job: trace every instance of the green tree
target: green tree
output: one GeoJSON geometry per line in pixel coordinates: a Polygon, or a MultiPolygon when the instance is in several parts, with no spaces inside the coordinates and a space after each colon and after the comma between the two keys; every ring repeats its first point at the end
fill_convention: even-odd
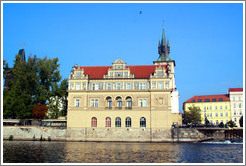
{"type": "Polygon", "coordinates": [[[199,108],[195,106],[192,106],[188,108],[189,110],[190,111],[186,111],[184,114],[184,122],[182,122],[186,124],[189,123],[193,123],[200,122],[201,120],[201,115],[200,111],[201,112],[200,108],[199,108]]]}
{"type": "MultiPolygon", "coordinates": [[[[36,57],[36,56],[28,58],[27,62],[22,60],[20,55],[16,55],[14,62],[14,67],[10,69],[14,76],[14,80],[8,82],[9,88],[8,90],[4,90],[3,107],[4,108],[3,112],[4,118],[18,118],[23,119],[32,117],[33,109],[35,105],[40,104],[46,105],[50,97],[55,94],[54,92],[56,87],[58,86],[58,82],[61,80],[60,71],[58,70],[59,66],[58,62],[58,58],[50,59],[45,58],[41,59],[36,57]]],[[[8,69],[8,65],[4,60],[4,73],[6,73],[8,69]]],[[[6,75],[3,76],[6,78],[6,75]]]]}
{"type": "Polygon", "coordinates": [[[230,121],[226,123],[229,127],[234,128],[232,127],[237,127],[235,122],[231,120],[230,121]]]}

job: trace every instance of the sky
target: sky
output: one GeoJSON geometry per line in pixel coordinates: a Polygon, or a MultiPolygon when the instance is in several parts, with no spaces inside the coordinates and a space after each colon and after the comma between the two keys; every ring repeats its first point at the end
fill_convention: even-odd
{"type": "Polygon", "coordinates": [[[26,57],[36,55],[40,58],[48,57],[49,58],[59,58],[60,70],[62,78],[68,78],[75,63],[81,66],[110,66],[117,58],[121,58],[128,65],[152,65],[154,61],[158,59],[158,43],[161,38],[163,25],[165,30],[165,34],[170,43],[170,58],[176,62],[175,75],[176,86],[180,96],[179,101],[181,112],[183,103],[190,98],[197,95],[207,95],[226,94],[229,88],[236,88],[243,87],[243,76],[244,72],[243,53],[243,3],[167,3],[163,2],[159,3],[82,3],[3,3],[3,59],[8,61],[10,67],[13,67],[13,61],[20,48],[24,48],[26,53],[26,57]]]}

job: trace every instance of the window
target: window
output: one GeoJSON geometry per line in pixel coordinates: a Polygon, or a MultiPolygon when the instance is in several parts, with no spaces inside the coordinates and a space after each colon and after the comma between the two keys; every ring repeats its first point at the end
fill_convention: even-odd
{"type": "Polygon", "coordinates": [[[238,100],[241,101],[241,97],[238,97],[238,100]]]}
{"type": "Polygon", "coordinates": [[[236,115],[236,111],[234,111],[234,115],[236,115]]]}
{"type": "Polygon", "coordinates": [[[95,84],[92,84],[92,90],[95,90],[95,84]]]}
{"type": "Polygon", "coordinates": [[[219,98],[219,101],[223,101],[223,98],[219,98]]]}
{"type": "Polygon", "coordinates": [[[141,117],[140,120],[140,127],[146,127],[146,119],[143,117],[141,117]]]}
{"type": "Polygon", "coordinates": [[[204,106],[204,110],[206,110],[206,106],[204,106]]]}
{"type": "Polygon", "coordinates": [[[215,106],[216,111],[217,110],[217,106],[215,106]]]}
{"type": "Polygon", "coordinates": [[[145,89],[146,89],[146,83],[140,83],[140,90],[145,89]]]}
{"type": "Polygon", "coordinates": [[[108,108],[112,108],[112,98],[110,97],[108,97],[106,98],[107,102],[107,106],[108,108]]]}
{"type": "Polygon", "coordinates": [[[76,72],[76,79],[82,78],[81,77],[81,72],[76,72]]]}
{"type": "Polygon", "coordinates": [[[76,90],[80,90],[80,83],[76,83],[76,90]]]}
{"type": "Polygon", "coordinates": [[[223,123],[223,120],[221,120],[221,123],[223,123]]]}
{"type": "Polygon", "coordinates": [[[209,116],[212,117],[212,113],[210,113],[209,116]]]}
{"type": "Polygon", "coordinates": [[[233,107],[236,108],[236,104],[233,104],[233,107]]]}
{"type": "Polygon", "coordinates": [[[124,73],[125,77],[128,77],[128,72],[126,72],[124,73]]]}
{"type": "Polygon", "coordinates": [[[97,127],[97,118],[95,117],[94,116],[91,120],[91,127],[97,127]]]}
{"type": "Polygon", "coordinates": [[[111,127],[111,118],[109,117],[106,118],[105,127],[111,127]]]}
{"type": "Polygon", "coordinates": [[[227,113],[226,111],[225,116],[228,117],[228,112],[227,113]]]}
{"type": "Polygon", "coordinates": [[[222,109],[222,106],[220,106],[220,109],[222,109]]]}
{"type": "Polygon", "coordinates": [[[127,117],[125,121],[125,127],[131,127],[131,118],[129,117],[127,117]]]}
{"type": "Polygon", "coordinates": [[[97,84],[95,84],[95,90],[98,90],[99,89],[99,85],[97,84]]]}
{"type": "Polygon", "coordinates": [[[117,90],[120,90],[121,88],[121,84],[119,83],[117,83],[117,90]]]}
{"type": "Polygon", "coordinates": [[[209,106],[209,109],[212,110],[212,106],[209,106]]]}
{"type": "Polygon", "coordinates": [[[192,102],[195,102],[195,100],[192,100],[192,102]]]}
{"type": "Polygon", "coordinates": [[[98,99],[91,99],[91,107],[98,107],[98,99]]]}
{"type": "Polygon", "coordinates": [[[131,88],[131,84],[129,83],[127,83],[126,88],[128,90],[132,89],[131,88]]]}
{"type": "Polygon", "coordinates": [[[113,77],[113,72],[110,72],[110,77],[113,77]]]}
{"type": "Polygon", "coordinates": [[[234,118],[234,121],[237,122],[237,120],[238,119],[234,118]]]}
{"type": "Polygon", "coordinates": [[[220,124],[219,123],[217,119],[216,121],[216,125],[220,124]]]}
{"type": "Polygon", "coordinates": [[[154,81],[152,84],[152,89],[156,89],[156,83],[154,81]]]}
{"type": "Polygon", "coordinates": [[[126,99],[127,103],[126,101],[126,107],[129,109],[133,108],[132,107],[132,98],[131,97],[127,97],[126,99]]]}
{"type": "Polygon", "coordinates": [[[210,120],[210,124],[213,124],[213,122],[214,121],[210,120]]]}
{"type": "Polygon", "coordinates": [[[223,113],[221,111],[220,116],[223,117],[223,113]]]}
{"type": "Polygon", "coordinates": [[[240,102],[239,104],[239,108],[241,108],[242,107],[240,102]]]}
{"type": "Polygon", "coordinates": [[[215,100],[217,99],[212,99],[213,102],[217,101],[215,100]]]}
{"type": "Polygon", "coordinates": [[[163,89],[163,84],[162,83],[158,83],[158,89],[163,89]]]}
{"type": "Polygon", "coordinates": [[[121,97],[118,97],[116,98],[117,102],[117,108],[120,109],[122,108],[122,101],[121,97]]]}
{"type": "Polygon", "coordinates": [[[111,90],[111,84],[109,82],[107,85],[107,90],[111,90]]]}
{"type": "Polygon", "coordinates": [[[235,101],[235,97],[233,97],[233,101],[235,101]]]}
{"type": "Polygon", "coordinates": [[[228,123],[228,120],[226,120],[226,123],[228,123]]]}
{"type": "Polygon", "coordinates": [[[139,107],[146,107],[147,105],[147,99],[139,99],[139,107]]]}
{"type": "Polygon", "coordinates": [[[239,114],[242,115],[242,111],[241,110],[239,114]]]}
{"type": "Polygon", "coordinates": [[[227,109],[227,105],[225,105],[225,109],[227,109]]]}
{"type": "Polygon", "coordinates": [[[206,113],[204,113],[204,117],[206,117],[206,113]]]}
{"type": "Polygon", "coordinates": [[[115,121],[115,127],[121,127],[121,118],[119,117],[117,117],[115,121]]]}
{"type": "Polygon", "coordinates": [[[218,113],[215,113],[215,116],[218,117],[218,113]]]}
{"type": "Polygon", "coordinates": [[[79,99],[76,99],[75,106],[75,107],[79,107],[79,99]]]}
{"type": "Polygon", "coordinates": [[[70,85],[70,90],[74,90],[74,84],[72,82],[70,85]]]}
{"type": "Polygon", "coordinates": [[[167,81],[165,84],[165,88],[168,89],[169,87],[169,83],[167,81]]]}
{"type": "Polygon", "coordinates": [[[198,102],[202,102],[202,99],[198,99],[198,102]]]}
{"type": "Polygon", "coordinates": [[[210,102],[210,99],[205,99],[205,102],[210,102]]]}

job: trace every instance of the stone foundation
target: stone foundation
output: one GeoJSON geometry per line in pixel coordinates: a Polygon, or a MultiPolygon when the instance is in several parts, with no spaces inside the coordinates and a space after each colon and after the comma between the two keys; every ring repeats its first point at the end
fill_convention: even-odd
{"type": "MultiPolygon", "coordinates": [[[[8,140],[11,134],[14,140],[49,140],[54,141],[52,140],[61,141],[113,141],[136,142],[195,142],[204,140],[212,138],[204,134],[196,129],[192,128],[176,128],[170,129],[156,128],[152,129],[148,128],[79,128],[61,129],[45,127],[18,127],[20,126],[9,127],[3,126],[3,138],[8,140]]],[[[217,134],[216,137],[220,137],[217,134]]]]}

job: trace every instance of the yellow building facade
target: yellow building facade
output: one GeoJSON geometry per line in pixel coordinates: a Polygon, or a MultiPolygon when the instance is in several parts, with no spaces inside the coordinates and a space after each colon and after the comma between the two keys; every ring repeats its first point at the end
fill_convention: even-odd
{"type": "MultiPolygon", "coordinates": [[[[154,133],[161,131],[168,130],[174,125],[182,125],[182,115],[179,111],[178,91],[176,89],[174,70],[175,65],[175,61],[169,58],[169,43],[166,42],[165,35],[163,29],[163,36],[158,48],[159,54],[159,58],[155,61],[153,65],[137,65],[127,66],[125,62],[119,58],[113,62],[111,66],[74,66],[69,77],[68,102],[67,125],[67,130],[81,129],[82,134],[89,135],[85,133],[89,131],[90,137],[95,138],[92,140],[103,138],[118,140],[129,139],[148,140],[152,138],[154,133]],[[123,136],[127,134],[128,132],[129,136],[123,136]],[[112,130],[114,134],[110,133],[112,130]]],[[[157,137],[162,140],[162,135],[157,137]]]]}
{"type": "Polygon", "coordinates": [[[222,122],[225,124],[232,119],[231,116],[231,107],[230,100],[229,96],[225,94],[226,95],[214,95],[198,96],[194,96],[188,100],[184,102],[183,106],[184,112],[185,112],[189,111],[189,107],[194,106],[200,108],[201,112],[201,122],[203,125],[205,121],[205,117],[207,117],[208,121],[212,124],[217,125],[221,123],[222,122]]]}

